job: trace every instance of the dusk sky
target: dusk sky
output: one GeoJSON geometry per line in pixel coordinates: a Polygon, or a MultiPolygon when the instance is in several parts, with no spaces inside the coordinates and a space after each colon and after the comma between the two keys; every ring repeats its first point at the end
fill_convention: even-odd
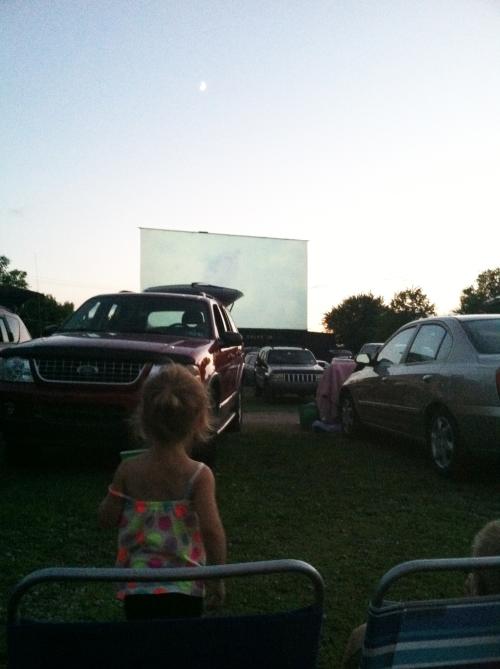
{"type": "Polygon", "coordinates": [[[320,330],[323,313],[353,294],[370,292],[389,301],[398,290],[420,286],[442,314],[457,307],[462,289],[473,283],[480,272],[500,266],[500,3],[496,0],[242,1],[0,0],[0,254],[11,259],[11,268],[27,270],[30,287],[76,305],[97,292],[140,289],[140,227],[309,240],[309,329],[320,330]]]}

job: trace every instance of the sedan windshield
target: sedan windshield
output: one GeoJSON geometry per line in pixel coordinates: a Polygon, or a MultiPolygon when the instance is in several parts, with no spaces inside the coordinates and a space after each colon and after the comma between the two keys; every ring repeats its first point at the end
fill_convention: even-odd
{"type": "Polygon", "coordinates": [[[467,321],[463,321],[462,324],[469,337],[477,351],[482,354],[500,354],[500,318],[494,318],[490,319],[482,319],[467,321]]]}
{"type": "Polygon", "coordinates": [[[310,351],[306,350],[276,350],[269,352],[268,361],[271,364],[281,364],[304,365],[312,365],[316,364],[316,360],[310,351]]]}
{"type": "Polygon", "coordinates": [[[87,301],[66,321],[61,330],[65,332],[102,332],[136,334],[169,334],[179,336],[209,337],[211,329],[206,306],[203,302],[168,296],[162,297],[146,295],[124,295],[100,296],[87,301]]]}

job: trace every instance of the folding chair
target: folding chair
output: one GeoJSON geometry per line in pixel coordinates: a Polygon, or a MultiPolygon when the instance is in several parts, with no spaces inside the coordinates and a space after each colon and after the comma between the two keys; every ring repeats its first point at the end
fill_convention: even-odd
{"type": "Polygon", "coordinates": [[[369,608],[367,626],[360,665],[362,669],[409,668],[435,668],[447,669],[455,667],[462,669],[500,667],[500,595],[434,600],[391,602],[384,600],[385,595],[394,582],[405,576],[419,572],[452,571],[472,571],[482,569],[500,568],[500,557],[418,560],[402,563],[386,573],[379,583],[369,608]]]}
{"type": "Polygon", "coordinates": [[[67,669],[71,668],[128,669],[192,668],[209,669],[313,669],[316,665],[323,608],[324,584],[321,575],[310,564],[296,560],[275,560],[228,565],[174,569],[61,568],[44,569],[31,573],[16,586],[9,601],[7,636],[9,669],[67,669]],[[169,581],[255,576],[269,574],[292,574],[304,576],[313,584],[310,606],[270,613],[114,622],[51,622],[19,618],[19,608],[23,596],[37,585],[48,582],[131,581],[169,581]]]}

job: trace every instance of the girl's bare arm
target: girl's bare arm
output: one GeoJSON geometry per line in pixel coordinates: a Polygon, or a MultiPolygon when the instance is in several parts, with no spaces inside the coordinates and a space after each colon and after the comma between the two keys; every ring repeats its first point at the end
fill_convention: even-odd
{"type": "MultiPolygon", "coordinates": [[[[212,472],[207,466],[197,479],[194,489],[193,503],[199,519],[201,533],[207,557],[208,564],[222,564],[226,563],[227,552],[225,532],[220,518],[215,495],[215,480],[212,472]]],[[[225,597],[225,588],[223,580],[207,580],[206,585],[207,592],[206,604],[209,609],[219,607],[223,604],[225,597]]]]}
{"type": "MultiPolygon", "coordinates": [[[[118,526],[122,513],[124,502],[123,498],[108,491],[108,493],[99,505],[98,514],[99,525],[103,528],[110,528],[118,526]]],[[[116,470],[110,489],[116,493],[124,494],[125,490],[124,481],[124,469],[122,463],[116,470]]]]}
{"type": "Polygon", "coordinates": [[[212,471],[206,466],[199,476],[195,483],[193,494],[193,505],[199,519],[201,533],[207,557],[208,564],[223,564],[226,562],[227,552],[225,533],[219,513],[216,500],[215,489],[215,480],[212,471]]]}

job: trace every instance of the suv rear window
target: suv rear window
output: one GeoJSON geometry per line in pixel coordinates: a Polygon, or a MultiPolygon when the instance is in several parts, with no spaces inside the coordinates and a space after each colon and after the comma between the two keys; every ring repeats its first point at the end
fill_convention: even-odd
{"type": "Polygon", "coordinates": [[[469,337],[477,351],[482,354],[500,354],[500,317],[493,319],[486,319],[466,321],[462,321],[462,324],[469,337]]]}

